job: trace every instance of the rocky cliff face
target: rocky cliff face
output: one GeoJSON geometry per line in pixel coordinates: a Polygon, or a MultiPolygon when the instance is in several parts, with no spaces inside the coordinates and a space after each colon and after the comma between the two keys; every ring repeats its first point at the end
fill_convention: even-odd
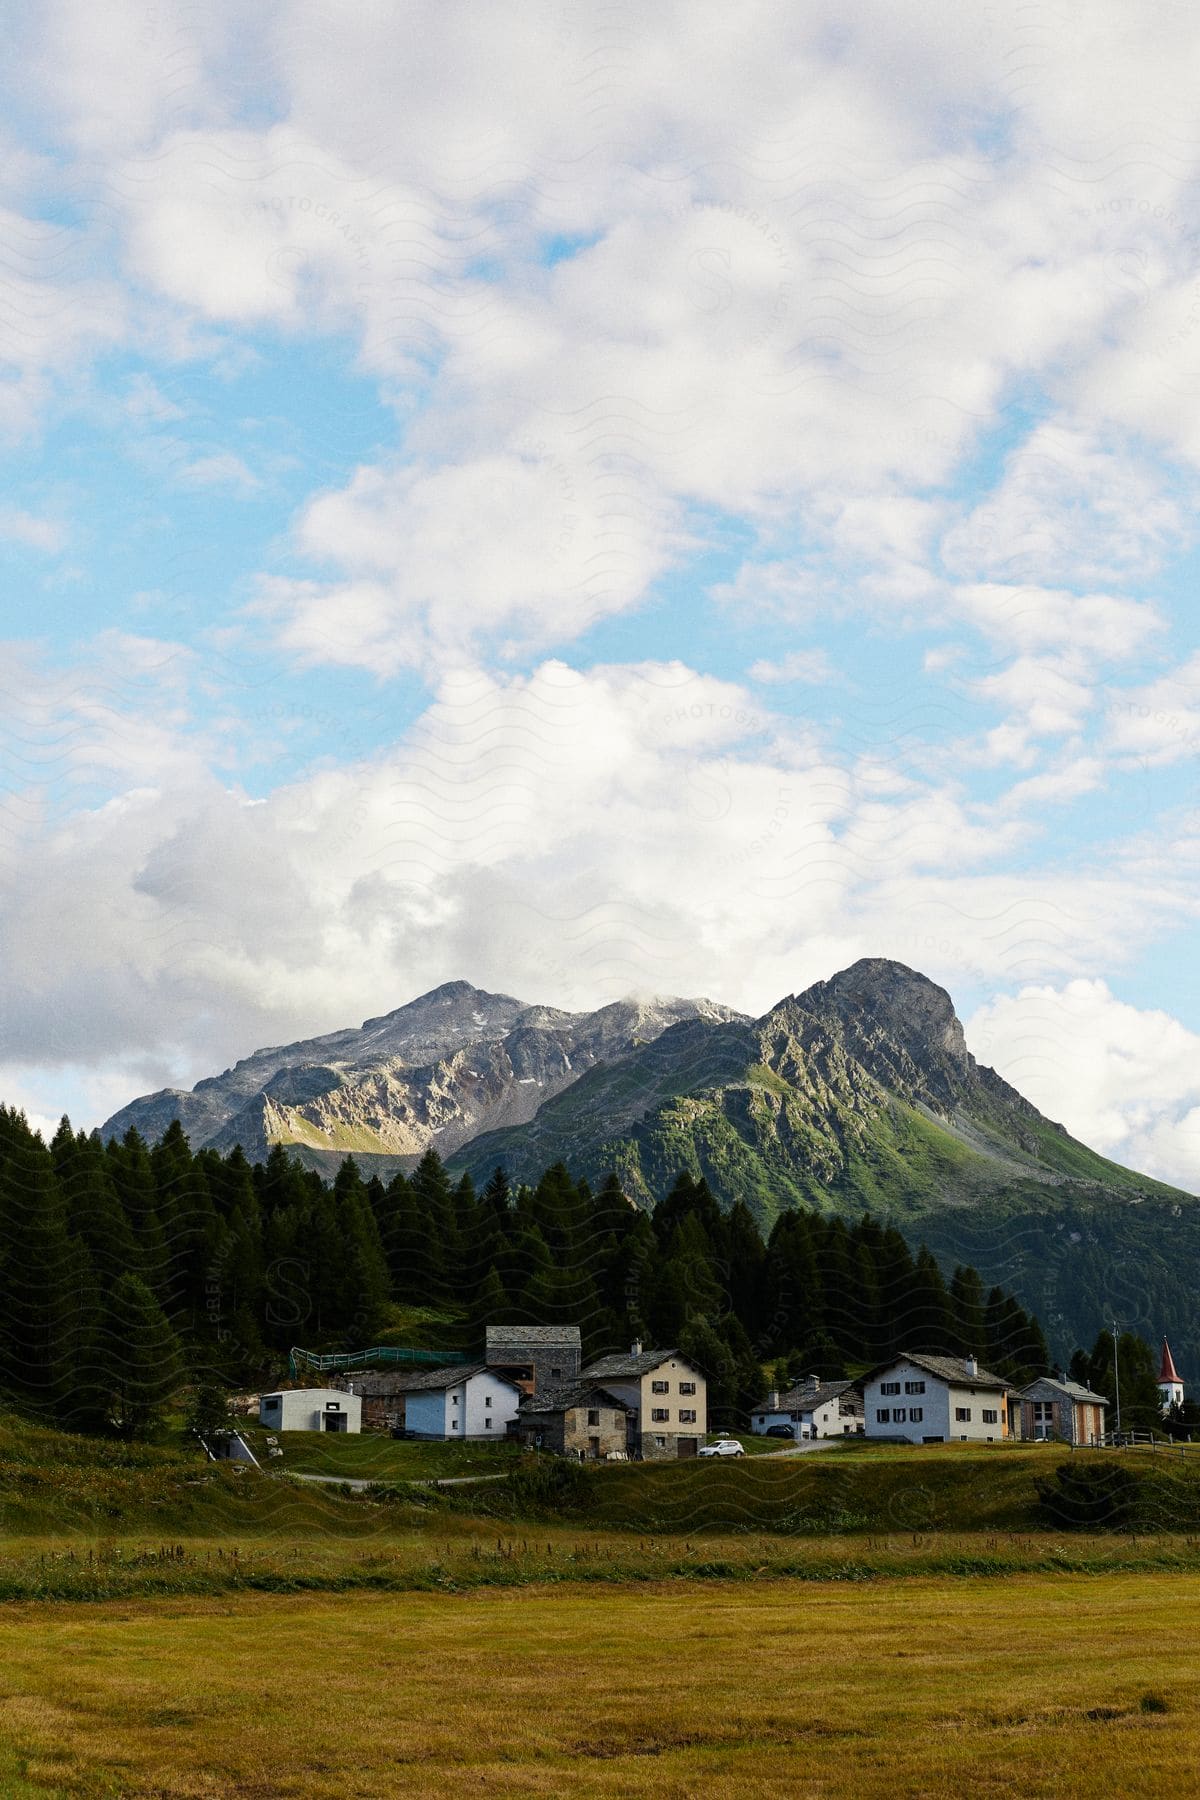
{"type": "Polygon", "coordinates": [[[617,1002],[591,1013],[574,1014],[481,991],[462,981],[444,985],[408,1005],[353,1028],[287,1046],[263,1049],[189,1091],[168,1089],[140,1098],[107,1120],[102,1133],[120,1135],[132,1125],[153,1141],[178,1117],[194,1146],[227,1150],[239,1143],[250,1158],[262,1158],[275,1143],[321,1152],[416,1157],[432,1144],[446,1154],[485,1130],[520,1125],[534,1118],[541,1104],[601,1062],[618,1059],[682,1020],[719,1024],[737,1015],[707,1001],[668,999],[617,1002]]]}

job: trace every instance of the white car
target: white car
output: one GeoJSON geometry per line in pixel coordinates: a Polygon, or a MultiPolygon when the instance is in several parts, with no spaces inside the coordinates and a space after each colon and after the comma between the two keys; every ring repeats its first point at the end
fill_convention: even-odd
{"type": "Polygon", "coordinates": [[[722,1438],[710,1444],[703,1445],[697,1450],[697,1455],[701,1457],[714,1457],[741,1456],[745,1454],[742,1444],[733,1438],[722,1438]]]}

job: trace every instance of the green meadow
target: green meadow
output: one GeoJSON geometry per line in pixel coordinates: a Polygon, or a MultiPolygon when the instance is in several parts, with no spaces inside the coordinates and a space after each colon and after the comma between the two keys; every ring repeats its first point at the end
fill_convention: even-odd
{"type": "MultiPolygon", "coordinates": [[[[497,1448],[427,1446],[371,1437],[284,1445],[284,1462],[374,1483],[364,1492],[206,1465],[182,1440],[129,1448],[0,1419],[0,1796],[104,1796],[581,1795],[1066,1796],[1188,1793],[1200,1750],[1200,1533],[1132,1522],[1063,1530],[1039,1506],[1033,1479],[1065,1464],[1062,1449],[842,1447],[806,1456],[580,1470],[497,1448]],[[505,1478],[441,1491],[423,1484],[475,1466],[505,1478]]],[[[1088,1468],[1143,1471],[1145,1492],[1190,1508],[1200,1490],[1200,1463],[1163,1451],[1091,1458],[1088,1468]]]]}

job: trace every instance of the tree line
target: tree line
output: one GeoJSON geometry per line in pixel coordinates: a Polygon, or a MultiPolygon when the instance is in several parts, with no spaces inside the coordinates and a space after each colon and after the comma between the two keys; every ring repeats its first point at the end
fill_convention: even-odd
{"type": "Polygon", "coordinates": [[[832,1378],[907,1348],[974,1354],[999,1373],[1022,1381],[1050,1366],[1041,1329],[1009,1293],[962,1266],[947,1278],[927,1248],[912,1252],[898,1231],[866,1216],[852,1223],[805,1210],[785,1213],[765,1242],[745,1204],[723,1213],[705,1182],[683,1173],[652,1215],[630,1206],[614,1174],[594,1191],[559,1164],[515,1190],[499,1168],[479,1192],[466,1175],[455,1181],[432,1149],[410,1174],[366,1179],[350,1156],[328,1183],[278,1146],[255,1166],[241,1152],[193,1151],[177,1122],[151,1147],[133,1130],[107,1143],[62,1121],[48,1145],[16,1110],[0,1108],[0,1388],[12,1401],[75,1428],[143,1433],[182,1379],[252,1386],[277,1379],[289,1347],[352,1349],[432,1338],[431,1348],[479,1350],[486,1323],[579,1324],[586,1358],[642,1341],[679,1347],[706,1368],[714,1416],[731,1423],[762,1397],[765,1364],[779,1384],[811,1371],[832,1378]]]}

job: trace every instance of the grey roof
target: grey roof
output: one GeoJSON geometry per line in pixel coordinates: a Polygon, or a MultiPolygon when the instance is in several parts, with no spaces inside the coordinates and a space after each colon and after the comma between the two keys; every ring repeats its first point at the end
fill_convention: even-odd
{"type": "Polygon", "coordinates": [[[581,1342],[579,1326],[532,1326],[528,1327],[512,1326],[487,1326],[486,1331],[486,1344],[488,1352],[494,1349],[522,1349],[528,1346],[568,1347],[579,1349],[581,1342]]]}
{"type": "Polygon", "coordinates": [[[965,1358],[905,1350],[878,1365],[862,1378],[862,1382],[873,1380],[903,1362],[908,1362],[945,1381],[958,1385],[1007,1391],[1013,1388],[1014,1383],[977,1366],[975,1373],[968,1371],[965,1358]]]}
{"type": "Polygon", "coordinates": [[[754,1406],[754,1412],[810,1412],[841,1398],[854,1389],[854,1383],[848,1380],[822,1383],[815,1388],[797,1386],[779,1395],[777,1406],[771,1407],[768,1396],[754,1406]]]}
{"type": "Polygon", "coordinates": [[[1093,1392],[1086,1387],[1069,1379],[1049,1376],[1040,1376],[1020,1390],[1021,1398],[1029,1395],[1034,1388],[1046,1386],[1056,1389],[1077,1402],[1096,1404],[1106,1406],[1110,1403],[1106,1396],[1093,1392]]]}
{"type": "Polygon", "coordinates": [[[675,1348],[613,1355],[596,1360],[582,1371],[582,1379],[589,1380],[636,1379],[659,1368],[666,1361],[675,1358],[687,1363],[689,1368],[695,1366],[675,1348]]]}
{"type": "Polygon", "coordinates": [[[539,1390],[536,1394],[522,1397],[519,1410],[522,1415],[552,1413],[585,1406],[598,1405],[616,1409],[624,1413],[628,1410],[626,1403],[594,1382],[581,1381],[560,1385],[556,1384],[539,1390]]]}
{"type": "Polygon", "coordinates": [[[392,1391],[398,1393],[408,1393],[426,1391],[444,1391],[457,1386],[478,1375],[487,1374],[515,1388],[516,1385],[483,1364],[469,1365],[455,1365],[439,1369],[420,1371],[404,1377],[392,1391]]]}

